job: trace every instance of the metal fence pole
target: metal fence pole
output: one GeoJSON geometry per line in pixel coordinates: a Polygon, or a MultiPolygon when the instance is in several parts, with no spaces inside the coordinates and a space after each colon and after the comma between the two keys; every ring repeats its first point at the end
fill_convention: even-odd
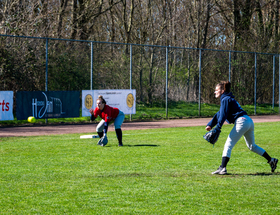
{"type": "MultiPolygon", "coordinates": [[[[46,80],[45,91],[48,91],[48,37],[46,40],[46,80]]],[[[48,119],[46,117],[45,121],[46,125],[48,123],[48,119]]]]}
{"type": "MultiPolygon", "coordinates": [[[[132,88],[132,45],[130,45],[130,91],[132,88]]],[[[130,121],[132,121],[132,114],[130,114],[130,121]]]]}
{"type": "Polygon", "coordinates": [[[254,80],[255,78],[254,83],[254,115],[256,115],[256,106],[257,92],[257,53],[255,53],[255,75],[254,80]]]}
{"type": "Polygon", "coordinates": [[[93,87],[93,42],[91,42],[91,69],[90,84],[90,88],[92,91],[93,87]]]}
{"type": "Polygon", "coordinates": [[[130,89],[132,89],[132,45],[130,45],[130,89]]]}
{"type": "Polygon", "coordinates": [[[169,51],[168,47],[166,47],[166,117],[168,120],[168,51],[169,51]]]}
{"type": "Polygon", "coordinates": [[[46,77],[45,75],[46,78],[45,91],[48,91],[48,39],[46,39],[46,75],[45,73],[46,77]]]}
{"type": "Polygon", "coordinates": [[[199,103],[198,101],[199,105],[198,103],[199,107],[199,114],[197,115],[201,116],[201,59],[202,61],[201,57],[202,59],[201,53],[201,49],[199,49],[199,103]]]}
{"type": "Polygon", "coordinates": [[[231,51],[229,51],[229,83],[231,80],[231,51]]]}
{"type": "Polygon", "coordinates": [[[272,109],[274,109],[274,95],[275,91],[274,93],[275,89],[275,55],[273,55],[273,85],[272,100],[272,109]]]}

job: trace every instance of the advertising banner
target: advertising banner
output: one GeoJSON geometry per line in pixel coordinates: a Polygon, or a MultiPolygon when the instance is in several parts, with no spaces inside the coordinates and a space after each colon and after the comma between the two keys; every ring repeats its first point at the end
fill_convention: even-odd
{"type": "Polygon", "coordinates": [[[90,116],[89,109],[95,109],[96,107],[96,99],[97,101],[99,95],[102,95],[106,102],[108,106],[119,108],[125,114],[136,114],[136,90],[134,89],[123,89],[121,90],[83,90],[82,93],[82,116],[90,116]]]}
{"type": "Polygon", "coordinates": [[[13,111],[13,91],[0,91],[0,121],[9,120],[14,120],[13,111]]]}
{"type": "Polygon", "coordinates": [[[37,119],[56,118],[60,118],[79,117],[80,99],[80,91],[19,91],[16,95],[16,102],[17,100],[16,110],[17,120],[26,120],[29,116],[33,116],[37,119]]]}

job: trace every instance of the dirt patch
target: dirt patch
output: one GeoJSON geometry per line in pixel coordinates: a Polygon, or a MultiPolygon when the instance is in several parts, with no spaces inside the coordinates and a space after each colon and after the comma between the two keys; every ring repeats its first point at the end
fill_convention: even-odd
{"type": "MultiPolygon", "coordinates": [[[[0,128],[0,137],[28,136],[51,135],[57,134],[78,133],[95,133],[96,123],[88,123],[90,124],[72,125],[42,125],[36,126],[38,125],[32,126],[33,125],[28,126],[8,127],[0,128]]],[[[212,118],[196,118],[192,119],[186,119],[164,120],[148,122],[124,122],[122,126],[122,131],[128,130],[151,129],[157,128],[180,127],[201,126],[205,126],[212,118]]],[[[280,115],[268,115],[264,116],[251,116],[254,122],[254,123],[267,122],[273,122],[280,121],[280,115]]],[[[109,130],[113,130],[113,125],[109,125],[109,130]]]]}

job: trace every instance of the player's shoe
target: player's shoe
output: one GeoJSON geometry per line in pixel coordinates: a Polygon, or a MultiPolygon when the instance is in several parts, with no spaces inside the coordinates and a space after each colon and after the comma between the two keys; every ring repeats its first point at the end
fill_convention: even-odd
{"type": "Polygon", "coordinates": [[[107,144],[100,142],[102,141],[98,141],[97,145],[104,146],[108,144],[106,143],[107,144]]]}
{"type": "Polygon", "coordinates": [[[216,174],[223,175],[227,174],[227,172],[226,167],[222,167],[220,166],[216,171],[212,172],[212,174],[216,174]]]}
{"type": "Polygon", "coordinates": [[[101,146],[103,147],[108,144],[106,143],[102,143],[101,146]]]}
{"type": "Polygon", "coordinates": [[[118,146],[121,147],[124,145],[121,143],[120,142],[118,146]]]}
{"type": "Polygon", "coordinates": [[[271,158],[271,161],[269,163],[271,167],[271,172],[274,172],[277,167],[278,159],[274,158],[271,158]]]}

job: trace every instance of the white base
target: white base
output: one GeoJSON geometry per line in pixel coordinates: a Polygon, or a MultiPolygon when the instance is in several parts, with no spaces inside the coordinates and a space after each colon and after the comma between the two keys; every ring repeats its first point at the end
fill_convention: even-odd
{"type": "Polygon", "coordinates": [[[99,136],[97,135],[82,135],[81,134],[80,139],[88,139],[95,138],[99,138],[99,136]]]}

